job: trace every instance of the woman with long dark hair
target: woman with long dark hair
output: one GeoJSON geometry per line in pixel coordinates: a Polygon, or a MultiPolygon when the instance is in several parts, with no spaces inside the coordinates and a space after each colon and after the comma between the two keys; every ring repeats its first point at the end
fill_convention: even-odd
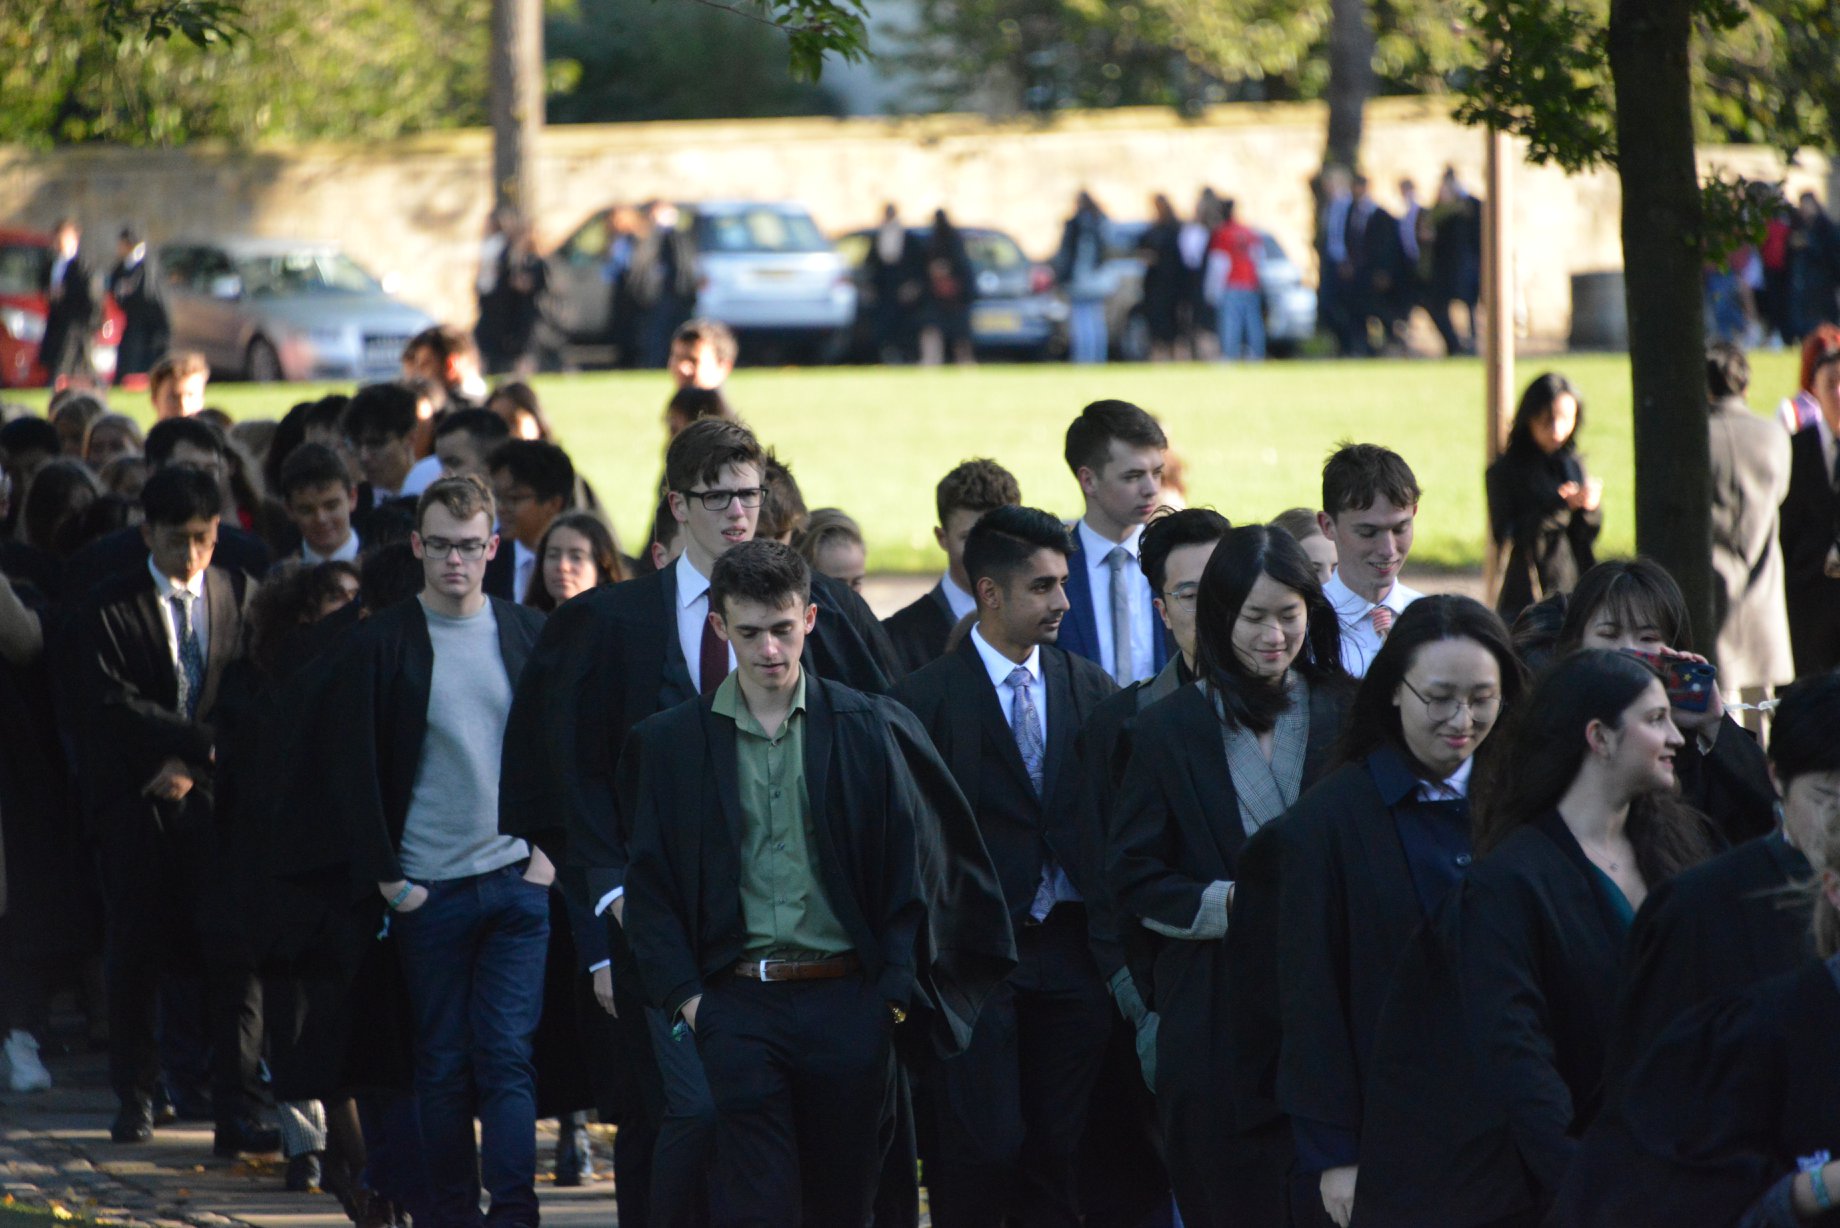
{"type": "Polygon", "coordinates": [[[543,534],[536,551],[538,568],[523,603],[546,613],[583,592],[624,580],[626,575],[613,534],[601,517],[589,512],[576,511],[560,514],[543,534]]]}
{"type": "MultiPolygon", "coordinates": [[[[1601,563],[1582,576],[1568,601],[1555,650],[1558,657],[1582,647],[1633,650],[1664,658],[1705,663],[1705,658],[1690,651],[1690,623],[1681,589],[1668,572],[1650,559],[1638,558],[1601,563]]],[[[1674,762],[1683,801],[1711,819],[1723,841],[1733,845],[1772,832],[1776,827],[1775,794],[1763,748],[1725,710],[1720,686],[1713,686],[1703,708],[1675,707],[1672,719],[1688,739],[1674,762]]]]}
{"type": "Polygon", "coordinates": [[[1279,951],[1283,1037],[1277,1084],[1278,1103],[1290,1117],[1298,1150],[1298,1224],[1317,1219],[1316,1203],[1342,1228],[1349,1223],[1359,1162],[1364,1076],[1385,992],[1400,954],[1471,864],[1470,784],[1501,744],[1489,736],[1515,710],[1524,686],[1522,670],[1500,619],[1474,599],[1439,594],[1416,601],[1399,617],[1359,687],[1341,751],[1342,765],[1308,793],[1274,830],[1281,849],[1279,951]]]}
{"type": "Polygon", "coordinates": [[[1287,533],[1251,525],[1226,532],[1201,575],[1196,612],[1197,680],[1140,715],[1107,857],[1108,883],[1127,923],[1138,923],[1161,940],[1154,959],[1154,1009],[1160,1014],[1155,1088],[1177,1202],[1185,1222],[1194,1227],[1286,1224],[1286,1187],[1293,1151],[1285,1123],[1271,1100],[1277,991],[1275,938],[1234,900],[1253,837],[1280,817],[1326,770],[1346,706],[1348,679],[1341,665],[1339,626],[1305,553],[1287,533]]]}
{"type": "Polygon", "coordinates": [[[1713,842],[1703,819],[1675,797],[1674,759],[1683,743],[1659,674],[1629,653],[1586,649],[1561,660],[1543,676],[1521,709],[1499,770],[1475,799],[1475,864],[1448,896],[1435,921],[1399,966],[1377,1029],[1363,1130],[1362,1169],[1354,1200],[1354,1222],[1369,1226],[1437,1224],[1445,1228],[1536,1223],[1558,1191],[1581,1136],[1597,1113],[1627,931],[1648,890],[1708,856],[1713,842]]]}
{"type": "Polygon", "coordinates": [[[1505,451],[1487,470],[1486,485],[1492,534],[1497,545],[1507,547],[1508,555],[1497,609],[1510,622],[1526,606],[1544,595],[1569,589],[1594,562],[1593,544],[1601,528],[1601,483],[1587,475],[1576,447],[1577,432],[1583,427],[1584,404],[1575,386],[1562,375],[1546,372],[1530,383],[1519,402],[1505,451]]]}

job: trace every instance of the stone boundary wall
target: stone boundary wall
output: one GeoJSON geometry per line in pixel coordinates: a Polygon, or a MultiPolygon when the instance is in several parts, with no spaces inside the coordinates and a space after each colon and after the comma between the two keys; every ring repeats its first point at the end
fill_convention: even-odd
{"type": "MultiPolygon", "coordinates": [[[[993,121],[974,116],[727,121],[555,127],[546,131],[540,151],[537,224],[545,245],[558,241],[603,204],[653,197],[799,199],[833,234],[873,223],[889,199],[914,219],[943,204],[959,222],[1007,229],[1034,257],[1050,256],[1075,191],[1087,187],[1115,219],[1144,218],[1153,192],[1163,191],[1186,213],[1204,184],[1236,198],[1242,219],[1270,230],[1314,279],[1308,181],[1320,160],[1327,113],[1320,104],[1225,105],[1191,120],[1157,108],[1063,114],[1044,121],[993,121]]],[[[182,235],[239,233],[337,240],[375,273],[396,275],[402,296],[446,319],[471,322],[477,241],[489,204],[490,133],[470,130],[368,145],[311,144],[238,150],[203,144],[172,150],[87,148],[42,152],[0,146],[0,223],[45,226],[67,211],[83,220],[97,256],[111,255],[114,229],[131,220],[157,241],[182,235]]],[[[1544,343],[1562,341],[1570,327],[1570,275],[1620,267],[1619,193],[1612,173],[1567,177],[1555,169],[1522,166],[1516,170],[1513,234],[1516,250],[1516,311],[1522,335],[1544,343]]],[[[1479,192],[1484,154],[1482,133],[1456,125],[1438,100],[1389,98],[1369,105],[1365,168],[1383,205],[1396,207],[1398,179],[1413,177],[1427,202],[1446,164],[1479,192]]],[[[1774,178],[1785,173],[1778,155],[1755,147],[1703,150],[1703,163],[1774,178]]],[[[1811,156],[1787,172],[1792,191],[1827,183],[1827,160],[1811,156]]]]}

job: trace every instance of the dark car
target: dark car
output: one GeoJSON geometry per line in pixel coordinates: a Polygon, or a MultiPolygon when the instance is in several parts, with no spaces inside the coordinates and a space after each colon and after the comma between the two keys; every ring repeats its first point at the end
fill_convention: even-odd
{"type": "MultiPolygon", "coordinates": [[[[38,387],[46,384],[47,374],[39,360],[39,347],[45,332],[47,305],[42,286],[54,260],[53,238],[48,233],[0,228],[0,387],[38,387]]],[[[124,319],[112,299],[106,299],[103,318],[92,340],[91,362],[97,376],[106,382],[113,378],[124,319]]]]}
{"type": "MultiPolygon", "coordinates": [[[[1054,355],[1064,348],[1067,305],[1054,294],[1051,270],[1030,260],[1010,235],[992,228],[960,227],[974,272],[974,294],[971,319],[973,348],[979,355],[1038,359],[1054,355]]],[[[838,238],[836,248],[856,278],[860,305],[852,335],[851,354],[861,360],[874,361],[874,304],[864,301],[868,289],[865,263],[876,231],[863,229],[838,238]]],[[[906,230],[908,251],[922,249],[931,236],[931,227],[914,227],[906,230]]]]}

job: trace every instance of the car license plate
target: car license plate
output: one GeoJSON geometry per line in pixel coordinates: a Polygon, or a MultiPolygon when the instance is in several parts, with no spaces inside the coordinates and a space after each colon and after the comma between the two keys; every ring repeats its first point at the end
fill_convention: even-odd
{"type": "Polygon", "coordinates": [[[973,331],[992,333],[1013,333],[1021,330],[1022,324],[1021,316],[1018,312],[1006,310],[980,310],[974,313],[973,331]]]}

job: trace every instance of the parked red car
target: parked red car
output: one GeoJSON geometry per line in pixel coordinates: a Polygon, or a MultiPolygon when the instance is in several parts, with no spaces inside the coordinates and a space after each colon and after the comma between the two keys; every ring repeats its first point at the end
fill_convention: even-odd
{"type": "MultiPolygon", "coordinates": [[[[39,362],[39,344],[44,334],[47,305],[42,286],[54,258],[52,235],[42,232],[0,228],[0,387],[40,387],[46,383],[46,372],[39,362]]],[[[104,319],[93,337],[91,355],[96,375],[105,383],[112,381],[125,319],[112,298],[105,298],[104,319]]]]}

